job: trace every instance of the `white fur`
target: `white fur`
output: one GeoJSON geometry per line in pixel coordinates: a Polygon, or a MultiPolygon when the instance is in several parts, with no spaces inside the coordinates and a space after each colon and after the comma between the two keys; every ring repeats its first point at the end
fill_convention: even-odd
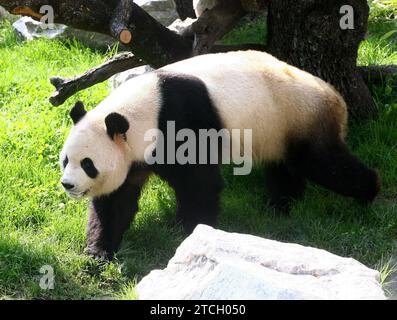
{"type": "MultiPolygon", "coordinates": [[[[162,68],[167,71],[192,75],[204,81],[226,129],[253,129],[253,161],[258,162],[281,159],[284,154],[287,137],[303,137],[310,134],[309,130],[320,120],[320,113],[328,114],[340,123],[340,136],[344,137],[347,119],[346,105],[341,97],[330,85],[318,78],[298,69],[288,65],[265,53],[253,51],[244,51],[200,56],[175,63],[162,68]]],[[[75,194],[90,189],[89,196],[96,196],[110,193],[122,184],[128,172],[128,166],[134,161],[144,161],[145,150],[152,143],[144,140],[144,134],[151,129],[156,129],[160,105],[161,105],[158,78],[154,72],[127,81],[90,112],[73,128],[62,152],[60,161],[66,153],[70,161],[62,180],[76,186],[75,194]],[[116,143],[107,137],[104,119],[110,112],[118,112],[127,118],[130,125],[125,143],[121,138],[116,143]],[[100,173],[97,179],[89,179],[79,166],[79,162],[86,157],[91,158],[100,173]]],[[[238,139],[231,142],[233,146],[243,142],[238,139]]]]}
{"type": "Polygon", "coordinates": [[[60,181],[77,186],[69,195],[77,197],[87,190],[91,190],[85,196],[98,196],[108,194],[115,190],[125,181],[130,165],[134,160],[143,161],[144,151],[151,142],[144,142],[143,138],[146,131],[153,128],[157,128],[157,116],[160,103],[160,97],[158,91],[158,77],[152,73],[128,81],[117,89],[90,112],[73,127],[68,137],[60,156],[61,168],[64,157],[68,156],[69,162],[60,181]],[[111,140],[107,134],[104,120],[111,112],[118,112],[128,119],[130,128],[127,132],[127,140],[119,139],[115,142],[111,140]],[[89,178],[80,166],[80,161],[86,157],[91,158],[99,172],[98,178],[93,179],[89,178]]]}
{"type": "MultiPolygon", "coordinates": [[[[337,92],[328,84],[320,79],[287,64],[266,53],[254,51],[241,51],[219,54],[215,54],[199,56],[192,59],[181,61],[163,68],[165,70],[193,75],[203,80],[206,85],[224,124],[227,129],[253,129],[253,160],[257,162],[279,159],[283,156],[286,138],[290,135],[303,137],[317,120],[318,114],[326,108],[332,109],[336,106],[339,110],[329,110],[333,113],[340,114],[341,132],[345,128],[347,115],[346,106],[337,92]],[[338,101],[334,104],[328,104],[329,99],[338,101]]],[[[233,140],[233,145],[241,142],[233,140]]]]}

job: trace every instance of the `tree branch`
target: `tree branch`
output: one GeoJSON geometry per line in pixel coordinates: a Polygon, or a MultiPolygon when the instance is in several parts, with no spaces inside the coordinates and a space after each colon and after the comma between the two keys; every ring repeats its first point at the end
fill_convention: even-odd
{"type": "Polygon", "coordinates": [[[50,97],[50,103],[56,106],[63,104],[67,99],[76,93],[108,79],[115,74],[132,68],[140,66],[145,64],[142,60],[138,58],[131,53],[121,53],[101,65],[89,70],[83,74],[70,79],[67,79],[59,77],[54,77],[49,80],[56,87],[56,92],[50,97]]]}
{"type": "Polygon", "coordinates": [[[218,4],[210,10],[204,11],[196,21],[186,30],[186,34],[194,35],[195,39],[193,47],[193,56],[210,52],[216,41],[220,39],[236,25],[237,23],[246,13],[241,4],[240,0],[219,0],[218,4]]]}
{"type": "MultiPolygon", "coordinates": [[[[36,19],[41,19],[40,8],[44,5],[51,5],[54,9],[54,22],[85,30],[99,32],[110,35],[116,38],[127,46],[134,54],[122,54],[87,72],[82,75],[69,79],[57,77],[52,78],[51,83],[58,89],[49,100],[54,105],[60,105],[75,93],[79,91],[106,80],[116,73],[144,64],[143,60],[152,67],[157,68],[184,59],[188,58],[192,55],[193,41],[188,37],[181,36],[163,26],[131,0],[0,0],[0,4],[12,12],[30,16],[36,19]]],[[[220,4],[213,9],[206,12],[198,19],[193,28],[193,32],[197,32],[195,53],[211,52],[222,52],[239,49],[259,49],[258,45],[226,46],[213,46],[216,41],[232,28],[245,12],[242,8],[239,0],[222,0],[220,4]]],[[[192,0],[184,0],[182,2],[187,3],[192,0]]]]}
{"type": "Polygon", "coordinates": [[[118,31],[111,28],[111,24],[125,24],[125,29],[130,33],[133,40],[128,43],[128,48],[138,57],[145,60],[149,64],[154,67],[159,67],[189,57],[191,53],[192,41],[177,34],[171,31],[162,25],[152,17],[144,10],[132,1],[123,1],[120,4],[119,0],[64,0],[0,0],[0,4],[13,13],[17,13],[30,16],[35,19],[41,18],[40,9],[42,5],[51,5],[54,9],[54,22],[64,24],[75,28],[103,33],[111,36],[118,31]],[[119,12],[122,8],[125,12],[119,12]]]}
{"type": "Polygon", "coordinates": [[[130,7],[133,0],[120,0],[120,1],[114,12],[110,25],[110,31],[113,37],[117,39],[122,43],[126,45],[130,43],[132,39],[132,34],[128,28],[131,18],[131,14],[130,7]]]}
{"type": "MultiPolygon", "coordinates": [[[[55,86],[56,90],[49,100],[54,106],[58,106],[64,103],[69,98],[80,91],[107,80],[108,79],[115,74],[128,70],[132,68],[141,66],[146,63],[130,53],[121,53],[101,65],[87,71],[82,75],[67,79],[59,77],[54,77],[49,80],[55,86]]],[[[240,50],[259,50],[264,51],[265,46],[258,44],[244,44],[242,45],[215,45],[212,49],[212,53],[240,50]]]]}
{"type": "Polygon", "coordinates": [[[45,5],[50,5],[54,10],[54,22],[64,24],[72,27],[89,31],[94,31],[110,35],[109,26],[110,16],[117,4],[118,0],[44,0],[0,0],[0,4],[12,13],[30,16],[35,19],[39,19],[42,15],[40,12],[40,8],[45,5]]]}

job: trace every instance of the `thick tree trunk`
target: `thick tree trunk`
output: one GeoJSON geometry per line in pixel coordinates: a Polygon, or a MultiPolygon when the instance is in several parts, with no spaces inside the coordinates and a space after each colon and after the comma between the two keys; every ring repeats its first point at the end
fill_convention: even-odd
{"type": "Polygon", "coordinates": [[[368,88],[363,80],[362,76],[356,65],[359,44],[364,38],[367,28],[367,22],[369,10],[366,0],[274,0],[269,3],[268,34],[268,48],[269,52],[282,60],[318,76],[334,85],[341,93],[347,102],[350,113],[354,118],[361,118],[376,115],[376,110],[374,102],[368,88]],[[345,5],[351,5],[354,11],[354,30],[343,30],[340,26],[340,22],[343,16],[340,12],[340,8],[345,5]]]}

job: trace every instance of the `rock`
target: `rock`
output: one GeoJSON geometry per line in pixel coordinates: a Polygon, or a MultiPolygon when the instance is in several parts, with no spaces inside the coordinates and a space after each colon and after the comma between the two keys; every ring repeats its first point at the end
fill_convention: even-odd
{"type": "Polygon", "coordinates": [[[142,7],[142,8],[158,21],[164,25],[167,26],[177,19],[178,15],[176,11],[174,1],[172,0],[136,0],[135,3],[142,7]]]}
{"type": "Polygon", "coordinates": [[[203,225],[199,225],[192,234],[178,248],[175,255],[170,261],[166,269],[153,271],[136,286],[139,299],[157,299],[161,300],[188,299],[220,300],[271,299],[385,299],[385,295],[379,282],[380,276],[379,272],[368,268],[352,258],[344,258],[319,249],[299,245],[268,240],[253,236],[225,232],[203,225]]]}
{"type": "Polygon", "coordinates": [[[32,40],[36,38],[41,38],[43,37],[51,39],[55,38],[59,36],[64,32],[67,27],[63,25],[58,24],[54,24],[52,28],[48,28],[47,24],[36,21],[29,17],[22,17],[12,24],[14,29],[21,38],[23,40],[32,40]]]}
{"type": "Polygon", "coordinates": [[[180,35],[183,35],[184,31],[193,23],[198,19],[196,19],[188,18],[183,21],[180,19],[175,20],[172,24],[168,26],[168,30],[169,29],[180,35]]]}
{"type": "Polygon", "coordinates": [[[128,80],[148,72],[155,70],[148,65],[144,65],[136,68],[133,68],[129,70],[119,73],[116,74],[109,79],[109,85],[112,91],[128,80]]]}

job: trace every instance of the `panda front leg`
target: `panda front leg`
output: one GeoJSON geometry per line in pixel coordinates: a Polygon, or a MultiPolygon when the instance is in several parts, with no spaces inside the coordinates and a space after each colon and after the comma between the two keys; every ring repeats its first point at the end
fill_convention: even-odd
{"type": "Polygon", "coordinates": [[[296,200],[301,199],[304,195],[306,183],[305,179],[291,171],[284,163],[275,163],[269,165],[266,169],[265,175],[266,181],[266,185],[270,199],[270,205],[276,209],[282,212],[288,213],[290,210],[292,202],[296,200]]]}
{"type": "Polygon", "coordinates": [[[175,190],[177,202],[177,210],[176,217],[177,223],[181,223],[186,233],[191,234],[198,224],[204,224],[215,227],[217,225],[217,221],[220,208],[220,196],[223,186],[223,181],[221,176],[219,167],[216,165],[196,165],[198,166],[185,167],[176,175],[179,179],[172,179],[169,183],[175,190]]]}
{"type": "Polygon", "coordinates": [[[119,248],[123,235],[128,228],[135,215],[138,210],[138,203],[142,188],[148,178],[149,172],[131,172],[123,185],[116,191],[109,195],[92,199],[89,209],[89,218],[87,230],[87,244],[85,253],[101,260],[111,260],[119,248]]]}

